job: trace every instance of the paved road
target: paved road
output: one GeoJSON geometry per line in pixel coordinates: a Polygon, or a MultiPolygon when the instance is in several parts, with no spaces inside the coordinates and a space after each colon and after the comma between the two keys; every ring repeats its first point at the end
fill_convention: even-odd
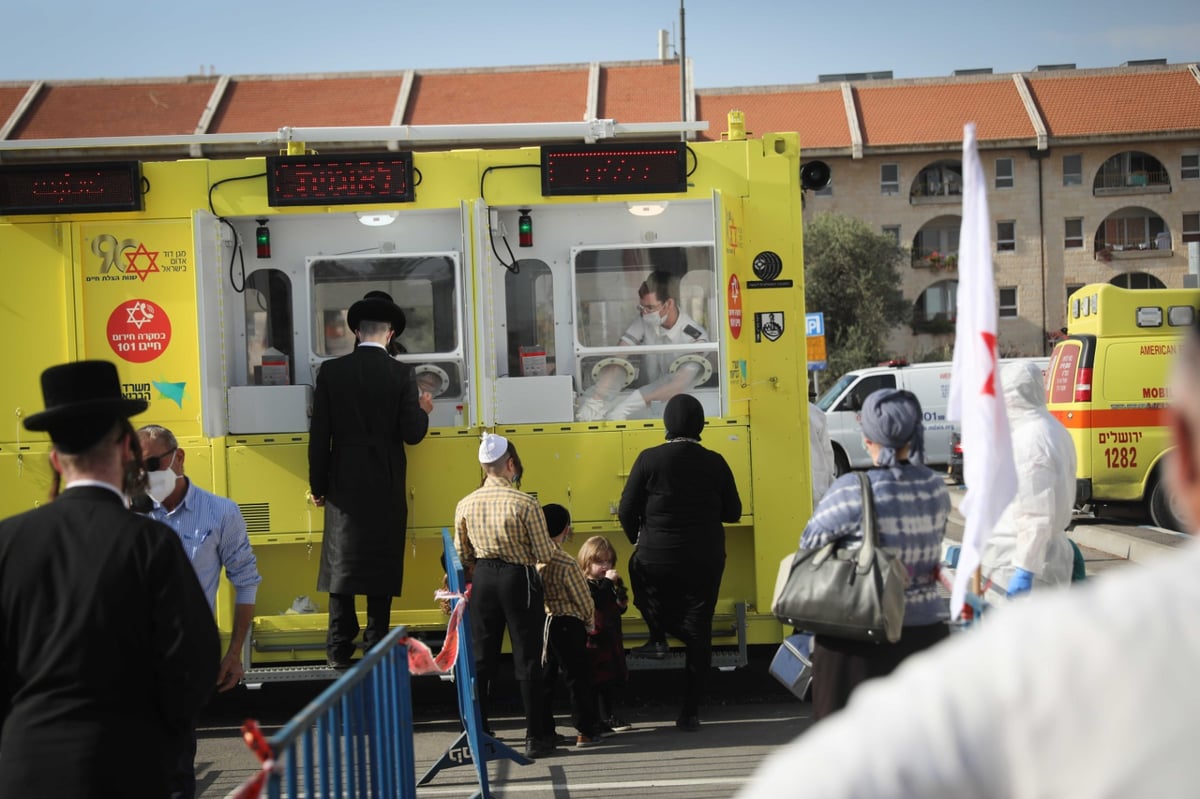
{"type": "MultiPolygon", "coordinates": [[[[703,712],[704,725],[699,733],[683,733],[673,726],[678,711],[678,671],[639,671],[632,673],[626,716],[635,729],[615,735],[597,748],[566,751],[523,768],[504,761],[491,766],[493,792],[496,796],[613,797],[625,794],[696,799],[730,796],[767,754],[805,729],[811,721],[810,705],[795,699],[767,673],[775,647],[751,647],[749,666],[734,672],[713,674],[711,703],[703,712]]],[[[245,717],[257,718],[269,735],[328,685],[324,683],[269,684],[257,692],[242,688],[217,698],[208,708],[201,726],[197,766],[201,798],[220,799],[254,772],[258,763],[239,738],[238,728],[245,717]]],[[[1183,542],[1187,537],[1143,526],[1141,517],[1119,508],[1096,517],[1078,517],[1072,535],[1083,550],[1091,577],[1166,554],[1183,542]]],[[[454,686],[433,677],[414,678],[415,744],[419,776],[425,772],[458,736],[454,686]]],[[[476,790],[472,768],[445,770],[417,793],[419,797],[469,796],[476,790]]],[[[501,739],[521,750],[523,729],[516,692],[503,701],[494,722],[501,739]]],[[[947,536],[961,539],[963,518],[956,512],[964,490],[952,489],[955,508],[947,536]]],[[[567,732],[566,708],[559,708],[560,732],[567,732]]]]}
{"type": "MultiPolygon", "coordinates": [[[[673,726],[678,713],[678,671],[634,671],[623,716],[635,727],[586,750],[565,749],[528,767],[502,761],[490,765],[493,792],[497,797],[521,795],[559,797],[615,796],[631,793],[650,796],[702,799],[731,796],[767,753],[801,732],[811,721],[810,705],[795,699],[766,671],[775,647],[751,647],[751,663],[744,669],[712,675],[712,701],[702,712],[703,726],[698,733],[684,733],[673,726]]],[[[309,683],[271,684],[253,693],[240,688],[235,694],[220,697],[209,707],[201,726],[197,764],[199,795],[205,799],[222,797],[255,772],[257,762],[239,738],[238,727],[245,716],[257,718],[269,735],[326,686],[309,683]]],[[[459,731],[453,686],[433,677],[414,678],[415,746],[418,776],[422,775],[456,739],[459,731]]],[[[419,797],[470,796],[477,789],[472,768],[445,769],[417,793],[419,797]]],[[[499,738],[519,751],[523,749],[523,720],[515,693],[503,701],[494,722],[499,738]]],[[[559,733],[570,732],[566,707],[558,708],[559,733]]]]}

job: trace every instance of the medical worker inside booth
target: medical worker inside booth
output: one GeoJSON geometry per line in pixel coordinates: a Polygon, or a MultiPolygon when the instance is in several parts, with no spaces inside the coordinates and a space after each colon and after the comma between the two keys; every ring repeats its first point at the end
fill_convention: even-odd
{"type": "Polygon", "coordinates": [[[677,393],[690,393],[699,398],[708,416],[722,415],[718,334],[714,330],[716,289],[712,246],[669,246],[580,248],[573,255],[575,311],[576,398],[575,417],[577,421],[614,421],[628,419],[661,419],[666,402],[677,393]]]}

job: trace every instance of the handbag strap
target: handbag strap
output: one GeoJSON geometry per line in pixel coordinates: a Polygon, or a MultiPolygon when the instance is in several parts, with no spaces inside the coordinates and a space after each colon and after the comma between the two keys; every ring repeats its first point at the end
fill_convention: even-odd
{"type": "MultiPolygon", "coordinates": [[[[874,559],[874,552],[878,544],[873,493],[867,472],[860,471],[855,473],[859,479],[862,495],[861,506],[862,504],[861,517],[863,542],[858,554],[855,569],[858,574],[865,574],[870,570],[874,559]]],[[[838,539],[830,542],[819,548],[818,553],[811,561],[811,567],[818,567],[834,553],[842,540],[838,539]]],[[[800,564],[800,558],[794,558],[792,572],[800,564]]],[[[798,552],[803,551],[802,547],[798,552]]]]}
{"type": "Polygon", "coordinates": [[[856,473],[859,479],[862,495],[862,531],[863,541],[857,561],[857,571],[861,574],[869,570],[874,557],[874,552],[878,544],[878,533],[876,527],[874,499],[869,477],[867,472],[861,471],[856,473]]]}

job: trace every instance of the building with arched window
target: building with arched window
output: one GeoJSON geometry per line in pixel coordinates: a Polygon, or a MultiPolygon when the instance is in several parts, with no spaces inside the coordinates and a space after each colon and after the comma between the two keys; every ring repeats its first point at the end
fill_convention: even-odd
{"type": "Polygon", "coordinates": [[[834,176],[830,186],[809,196],[804,216],[828,212],[855,216],[897,239],[912,255],[902,270],[903,292],[915,303],[911,330],[899,330],[891,342],[896,353],[916,357],[940,350],[952,339],[961,201],[961,144],[963,123],[975,122],[989,196],[1001,350],[1007,355],[1037,355],[1047,350],[1046,335],[1066,325],[1066,298],[1077,286],[1103,281],[1132,288],[1183,287],[1187,281],[1189,244],[1200,241],[1200,73],[1196,66],[1161,63],[1105,69],[1055,69],[1003,75],[971,74],[945,78],[859,81],[803,89],[844,99],[846,128],[840,141],[807,141],[805,157],[826,160],[834,176]]]}

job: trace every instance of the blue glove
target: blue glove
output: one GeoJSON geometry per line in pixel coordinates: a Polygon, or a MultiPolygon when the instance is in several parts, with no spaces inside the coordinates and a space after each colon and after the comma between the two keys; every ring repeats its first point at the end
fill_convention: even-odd
{"type": "Polygon", "coordinates": [[[1011,598],[1030,591],[1032,587],[1034,576],[1032,573],[1019,567],[1016,567],[1007,587],[1007,596],[1011,598]]]}

